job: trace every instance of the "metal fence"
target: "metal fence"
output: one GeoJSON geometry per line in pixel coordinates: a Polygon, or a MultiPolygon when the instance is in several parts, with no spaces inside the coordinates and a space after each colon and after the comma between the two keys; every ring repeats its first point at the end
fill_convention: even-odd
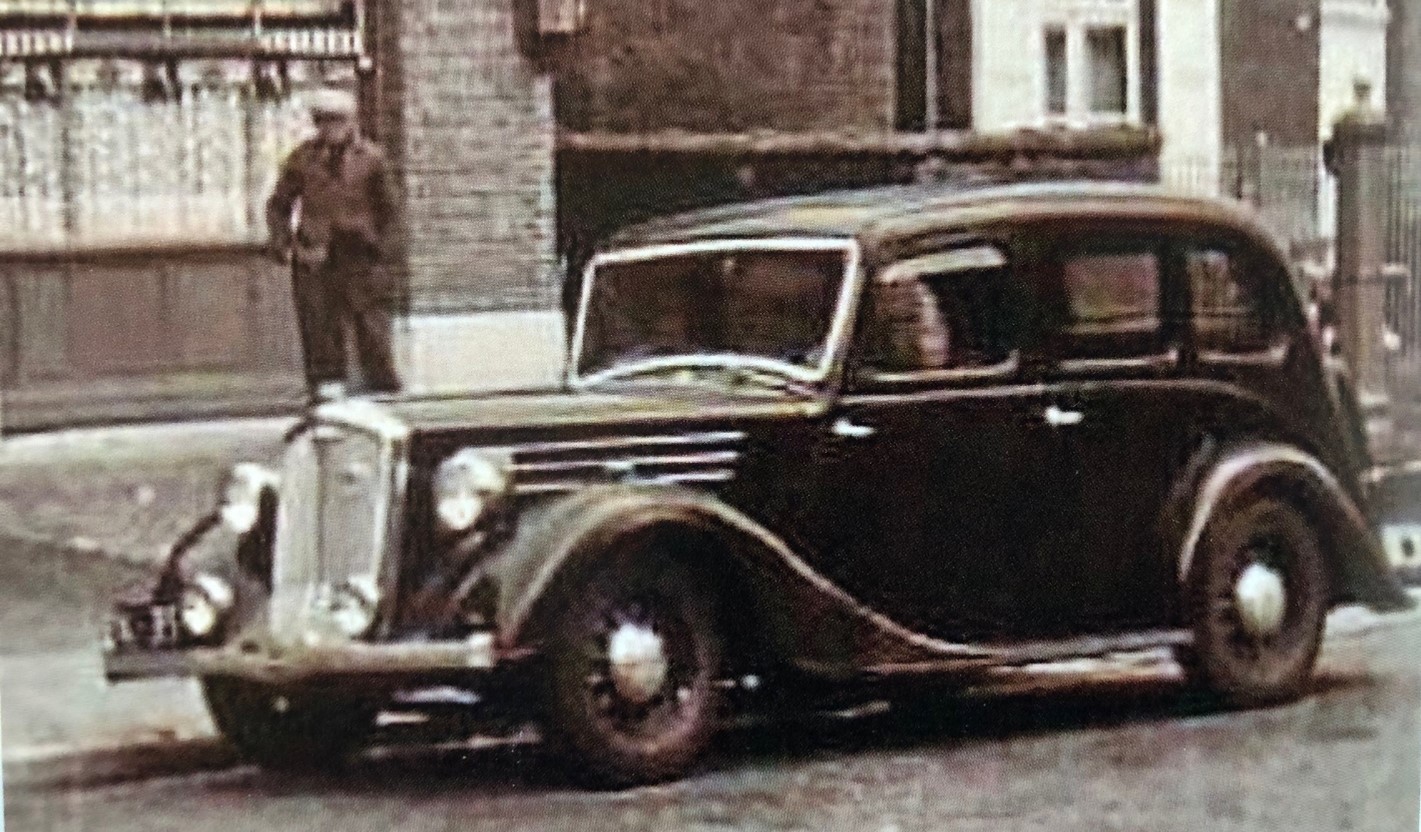
{"type": "Polygon", "coordinates": [[[129,246],[157,243],[245,243],[263,238],[262,207],[281,160],[308,129],[300,107],[302,93],[332,77],[327,67],[311,62],[286,69],[284,89],[264,91],[251,64],[233,61],[189,62],[161,77],[134,61],[74,61],[61,67],[54,92],[40,95],[14,65],[0,70],[0,250],[129,246]]]}
{"type": "Polygon", "coordinates": [[[1382,191],[1386,200],[1383,239],[1385,263],[1390,264],[1385,274],[1386,288],[1384,305],[1389,355],[1389,380],[1394,392],[1413,399],[1421,389],[1421,145],[1392,145],[1381,151],[1382,191]]]}
{"type": "Polygon", "coordinates": [[[1299,259],[1306,258],[1333,235],[1333,191],[1331,179],[1325,174],[1320,146],[1299,146],[1250,145],[1224,148],[1216,158],[1172,157],[1166,155],[1161,164],[1161,181],[1173,189],[1192,194],[1238,199],[1255,207],[1264,223],[1299,259]]]}

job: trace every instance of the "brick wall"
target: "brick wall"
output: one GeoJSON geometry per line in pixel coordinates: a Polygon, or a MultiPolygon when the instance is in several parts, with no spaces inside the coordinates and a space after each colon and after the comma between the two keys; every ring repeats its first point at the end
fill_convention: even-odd
{"type": "Polygon", "coordinates": [[[1318,135],[1319,43],[1320,0],[1221,0],[1223,124],[1223,145],[1251,144],[1257,131],[1267,131],[1272,143],[1294,146],[1315,143],[1318,135]]]}
{"type": "Polygon", "coordinates": [[[768,3],[751,0],[587,0],[587,29],[576,39],[558,83],[559,120],[569,128],[629,131],[677,127],[695,130],[891,128],[894,120],[896,32],[896,0],[776,0],[768,3]]]}
{"type": "Polygon", "coordinates": [[[550,79],[520,47],[521,2],[514,0],[386,0],[375,22],[380,68],[376,94],[382,140],[399,167],[405,207],[400,262],[407,279],[409,309],[416,313],[500,311],[553,308],[558,294],[553,282],[553,121],[550,79]]]}

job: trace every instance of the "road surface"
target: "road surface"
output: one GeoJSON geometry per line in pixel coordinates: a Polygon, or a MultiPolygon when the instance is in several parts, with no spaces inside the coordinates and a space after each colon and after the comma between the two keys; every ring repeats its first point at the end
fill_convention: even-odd
{"type": "Polygon", "coordinates": [[[101,787],[37,790],[6,789],[6,829],[216,832],[283,829],[394,830],[536,830],[854,830],[1159,830],[1417,830],[1421,789],[1421,617],[1413,614],[1364,631],[1329,636],[1315,692],[1298,704],[1249,712],[1221,712],[1183,690],[1168,666],[1122,673],[1046,673],[1025,678],[1018,689],[942,701],[934,715],[887,712],[738,728],[725,734],[705,768],[678,783],[620,793],[586,793],[568,784],[531,743],[401,754],[360,761],[340,775],[282,776],[245,767],[101,787]]]}

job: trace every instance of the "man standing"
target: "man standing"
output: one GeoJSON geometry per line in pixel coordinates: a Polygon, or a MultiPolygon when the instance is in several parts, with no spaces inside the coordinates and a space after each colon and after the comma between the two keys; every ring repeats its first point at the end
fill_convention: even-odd
{"type": "Polygon", "coordinates": [[[353,331],[363,376],[370,391],[393,392],[400,388],[392,356],[389,306],[393,291],[382,264],[392,230],[393,195],[387,159],[380,148],[358,134],[355,97],[341,90],[318,90],[309,108],[317,134],[297,147],[285,161],[266,209],[271,254],[278,263],[291,263],[296,307],[312,401],[340,398],[345,394],[346,360],[345,328],[348,324],[353,331]]]}

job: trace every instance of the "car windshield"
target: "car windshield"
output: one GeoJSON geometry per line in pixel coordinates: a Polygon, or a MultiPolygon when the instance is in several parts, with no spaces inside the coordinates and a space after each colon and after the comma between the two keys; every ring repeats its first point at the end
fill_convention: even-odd
{"type": "Polygon", "coordinates": [[[848,246],[841,244],[788,250],[752,246],[647,257],[614,255],[594,266],[584,312],[583,330],[575,365],[576,375],[585,383],[659,374],[666,371],[741,370],[805,382],[821,376],[830,333],[847,272],[848,246]]]}

